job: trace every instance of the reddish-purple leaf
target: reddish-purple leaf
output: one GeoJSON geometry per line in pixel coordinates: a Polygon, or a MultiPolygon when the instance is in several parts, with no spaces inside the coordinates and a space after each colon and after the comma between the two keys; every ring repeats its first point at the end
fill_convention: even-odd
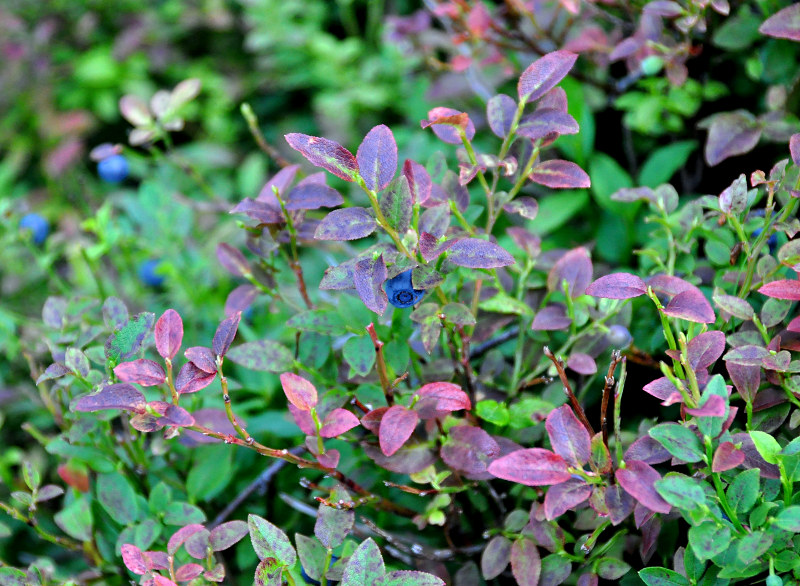
{"type": "Polygon", "coordinates": [[[568,293],[573,299],[583,295],[591,280],[593,269],[588,250],[582,246],[565,253],[553,266],[548,275],[547,286],[549,291],[563,291],[562,284],[565,280],[568,285],[568,293]]]}
{"type": "Polygon", "coordinates": [[[746,432],[733,433],[729,441],[735,444],[741,444],[740,449],[745,455],[744,467],[748,469],[754,468],[758,468],[762,478],[766,478],[779,479],[781,475],[778,465],[766,462],[758,451],[750,435],[746,432]]]}
{"type": "Polygon", "coordinates": [[[290,193],[285,204],[287,210],[318,209],[323,207],[330,208],[341,205],[344,201],[340,193],[333,188],[323,183],[311,182],[302,182],[295,187],[290,193]]]}
{"type": "Polygon", "coordinates": [[[283,168],[279,171],[264,185],[256,199],[260,201],[270,202],[279,205],[275,198],[273,188],[277,188],[280,195],[284,195],[288,187],[294,180],[301,165],[294,164],[283,168]]]}
{"type": "Polygon", "coordinates": [[[533,62],[520,76],[518,84],[518,94],[521,101],[533,101],[543,96],[554,87],[567,75],[577,59],[577,55],[568,51],[560,50],[545,55],[533,62]]]}
{"type": "Polygon", "coordinates": [[[184,356],[198,368],[207,373],[212,374],[217,372],[217,368],[213,352],[210,348],[204,347],[190,347],[184,352],[184,356]]]}
{"type": "Polygon", "coordinates": [[[173,309],[168,309],[162,315],[155,324],[154,333],[155,342],[158,353],[165,359],[173,359],[179,350],[182,342],[183,332],[183,326],[182,321],[178,313],[173,309]]]}
{"type": "Polygon", "coordinates": [[[495,535],[487,544],[481,556],[481,571],[484,578],[490,580],[498,576],[505,570],[509,563],[512,546],[511,541],[506,537],[502,535],[495,535]]]}
{"type": "Polygon", "coordinates": [[[368,257],[360,260],[355,264],[354,275],[354,282],[357,293],[367,308],[379,315],[383,315],[388,305],[388,298],[382,286],[387,278],[387,270],[382,255],[378,255],[377,259],[372,257],[368,257]]]}
{"type": "Polygon", "coordinates": [[[514,264],[514,258],[500,246],[492,242],[475,238],[467,238],[458,241],[449,248],[448,260],[457,265],[470,268],[483,268],[488,269],[506,266],[514,264]]]}
{"type": "Polygon", "coordinates": [[[569,405],[564,405],[550,412],[546,420],[546,429],[554,452],[560,456],[572,466],[581,467],[589,460],[591,452],[591,438],[588,431],[580,422],[569,405]]]}
{"type": "Polygon", "coordinates": [[[337,408],[330,412],[323,421],[320,431],[321,437],[330,438],[336,437],[357,426],[360,424],[359,419],[351,412],[345,409],[337,408]]]}
{"type": "Polygon", "coordinates": [[[770,354],[766,348],[756,345],[742,345],[734,348],[727,352],[723,358],[726,362],[738,364],[744,366],[761,366],[762,360],[770,354]]]}
{"type": "Polygon", "coordinates": [[[420,235],[419,244],[419,249],[424,259],[429,262],[437,258],[445,251],[449,249],[459,241],[451,239],[440,244],[435,236],[426,232],[422,232],[420,235]]]}
{"type": "Polygon", "coordinates": [[[376,192],[382,190],[390,183],[396,172],[398,160],[397,153],[397,146],[391,130],[386,125],[379,125],[372,128],[365,137],[358,149],[356,156],[359,172],[367,187],[376,192]]]}
{"type": "Polygon", "coordinates": [[[742,173],[737,179],[719,195],[719,200],[720,210],[724,213],[738,215],[747,207],[747,183],[745,175],[742,173]]]}
{"type": "Polygon", "coordinates": [[[537,313],[534,318],[531,329],[534,330],[560,330],[570,326],[571,320],[567,315],[564,306],[557,304],[553,305],[548,305],[537,313]]]}
{"type": "Polygon", "coordinates": [[[178,393],[183,394],[194,393],[210,385],[216,377],[216,373],[209,373],[200,369],[191,362],[187,362],[180,370],[175,380],[175,386],[178,393]]]}
{"type": "Polygon", "coordinates": [[[231,274],[238,277],[243,277],[252,272],[248,262],[242,253],[238,250],[226,243],[220,243],[216,249],[216,255],[220,263],[231,274]]]}
{"type": "Polygon", "coordinates": [[[230,213],[242,213],[254,220],[263,224],[281,224],[285,222],[285,218],[280,208],[269,204],[263,201],[259,201],[249,198],[245,198],[230,211],[230,213]]]}
{"type": "Polygon", "coordinates": [[[699,290],[693,288],[682,292],[673,297],[663,310],[663,313],[671,317],[684,319],[688,321],[699,323],[713,323],[716,318],[713,309],[707,299],[699,290]]]}
{"type": "Polygon", "coordinates": [[[758,292],[770,297],[780,299],[791,300],[795,301],[800,300],[800,280],[777,280],[768,283],[759,288],[758,292]]]}
{"type": "Polygon", "coordinates": [[[678,391],[677,390],[674,385],[665,377],[661,377],[643,386],[643,390],[649,394],[661,400],[665,400],[670,396],[678,391]]]}
{"type": "Polygon", "coordinates": [[[130,544],[123,544],[121,547],[121,553],[124,563],[128,570],[137,575],[144,575],[148,570],[147,563],[142,551],[137,546],[130,544]]]}
{"type": "Polygon", "coordinates": [[[539,206],[537,201],[530,197],[523,196],[515,199],[503,205],[503,209],[508,212],[518,214],[527,219],[534,219],[537,215],[539,206]]]}
{"type": "Polygon", "coordinates": [[[662,478],[659,473],[645,462],[633,460],[626,462],[626,468],[616,470],[615,477],[618,483],[637,501],[653,511],[667,514],[672,507],[658,494],[653,484],[662,478]]]}
{"type": "Polygon", "coordinates": [[[143,359],[139,359],[134,361],[122,363],[118,365],[114,368],[114,372],[119,380],[126,383],[136,383],[146,387],[162,384],[166,381],[166,374],[161,365],[151,360],[143,359]]]}
{"type": "Polygon", "coordinates": [[[379,442],[381,450],[385,456],[391,456],[399,450],[412,435],[419,419],[418,414],[414,411],[400,405],[394,405],[386,410],[382,416],[379,431],[379,442]]]}
{"type": "Polygon", "coordinates": [[[492,462],[489,467],[489,472],[499,478],[530,486],[537,486],[559,484],[571,478],[566,461],[560,456],[547,450],[539,448],[529,448],[515,451],[492,462]]]}
{"type": "Polygon", "coordinates": [[[145,411],[146,400],[143,394],[129,383],[119,383],[105,386],[97,394],[80,397],[73,405],[71,410],[82,412],[91,412],[108,409],[121,409],[141,413],[145,411]]]}
{"type": "Polygon", "coordinates": [[[570,478],[569,480],[551,487],[547,490],[544,503],[545,515],[548,520],[554,520],[588,499],[592,492],[591,486],[582,479],[570,478]]]}
{"type": "Polygon", "coordinates": [[[537,546],[535,542],[525,537],[520,537],[513,543],[511,551],[510,558],[512,573],[516,580],[518,586],[538,586],[541,572],[541,561],[537,546]]]}
{"type": "Polygon", "coordinates": [[[207,555],[207,550],[210,545],[209,539],[210,533],[207,529],[203,528],[193,533],[184,541],[184,548],[191,557],[201,560],[205,559],[207,555]]]}
{"type": "Polygon", "coordinates": [[[446,204],[441,204],[429,208],[422,213],[419,218],[419,230],[420,234],[425,233],[429,235],[433,235],[435,240],[444,236],[450,224],[450,207],[446,204]]]}
{"type": "Polygon", "coordinates": [[[511,125],[517,108],[517,104],[510,96],[503,94],[499,94],[490,98],[487,103],[487,118],[490,128],[494,134],[500,138],[505,138],[511,130],[511,125]]]}
{"type": "Polygon", "coordinates": [[[538,109],[530,115],[522,119],[517,131],[519,135],[534,140],[540,139],[548,136],[552,134],[560,135],[565,134],[576,134],[579,130],[578,124],[572,116],[565,112],[559,110],[548,108],[538,109]]]}
{"type": "Polygon", "coordinates": [[[791,332],[800,332],[800,316],[799,316],[792,319],[787,326],[786,329],[791,332]]]}
{"type": "Polygon", "coordinates": [[[720,444],[713,457],[712,466],[712,471],[715,473],[723,472],[737,467],[743,463],[746,455],[731,442],[727,441],[720,444]]]}
{"type": "Polygon", "coordinates": [[[211,530],[210,535],[210,543],[214,551],[222,551],[232,546],[248,534],[248,525],[245,521],[237,520],[225,522],[211,530]]]}
{"type": "Polygon", "coordinates": [[[289,403],[288,408],[298,427],[308,436],[316,436],[316,429],[314,421],[309,411],[305,411],[297,408],[293,404],[289,403]]]}
{"type": "Polygon", "coordinates": [[[444,462],[452,468],[469,475],[475,475],[485,473],[491,460],[500,454],[500,446],[488,433],[477,427],[465,425],[450,428],[446,442],[442,446],[440,454],[444,462]]]}
{"type": "Polygon", "coordinates": [[[652,288],[656,293],[662,293],[671,297],[688,290],[693,290],[700,291],[695,286],[681,278],[669,275],[661,274],[650,277],[646,282],[647,286],[652,288]]]}
{"type": "Polygon", "coordinates": [[[341,455],[339,450],[333,449],[328,449],[324,453],[320,454],[318,453],[314,454],[319,463],[326,468],[335,469],[338,465],[341,455]]]}
{"type": "Polygon", "coordinates": [[[506,232],[512,239],[516,245],[532,258],[538,257],[541,251],[541,237],[530,232],[524,228],[520,227],[509,227],[506,232]]]}
{"type": "Polygon", "coordinates": [[[181,528],[174,533],[170,538],[167,545],[167,551],[169,555],[174,555],[182,544],[190,537],[194,534],[204,529],[204,526],[200,524],[191,524],[181,528]]]}
{"type": "Polygon", "coordinates": [[[384,406],[371,410],[362,417],[361,422],[362,426],[366,428],[376,435],[378,434],[380,426],[380,422],[384,414],[388,409],[390,407],[384,406]]]}
{"type": "Polygon", "coordinates": [[[567,362],[567,367],[580,374],[588,376],[597,372],[597,366],[595,360],[587,354],[577,352],[573,352],[570,356],[567,362]]]}
{"type": "Polygon", "coordinates": [[[317,391],[313,384],[307,380],[293,373],[284,373],[280,375],[281,384],[289,402],[302,411],[309,411],[317,405],[318,398],[317,391]]]}
{"type": "MultiPolygon", "coordinates": [[[[791,136],[789,141],[790,153],[793,162],[796,166],[800,167],[800,133],[796,133],[791,136]]],[[[800,13],[797,14],[800,16],[800,13]]]]}
{"type": "Polygon", "coordinates": [[[235,288],[227,297],[224,310],[227,317],[232,317],[235,313],[246,311],[252,304],[259,294],[259,289],[252,285],[248,284],[244,284],[235,288]]]}
{"type": "Polygon", "coordinates": [[[423,206],[431,195],[432,185],[432,181],[430,176],[425,167],[410,159],[406,159],[404,163],[402,173],[406,177],[412,197],[412,203],[418,203],[423,206]]]}
{"type": "Polygon", "coordinates": [[[158,551],[145,551],[143,554],[150,568],[160,570],[169,568],[169,562],[167,553],[158,551]]]}
{"type": "Polygon", "coordinates": [[[475,133],[475,128],[473,123],[469,118],[467,114],[451,108],[443,107],[437,107],[429,110],[427,120],[422,121],[422,129],[431,126],[433,131],[439,139],[447,143],[461,145],[462,141],[457,128],[463,129],[468,140],[472,140],[475,133]]]}
{"type": "Polygon", "coordinates": [[[685,408],[686,412],[697,417],[721,417],[725,415],[726,407],[725,399],[718,395],[709,395],[702,407],[695,408],[685,408]]]}
{"type": "Polygon", "coordinates": [[[714,117],[711,123],[705,149],[705,159],[709,166],[714,166],[730,157],[748,152],[756,146],[761,135],[762,130],[760,125],[752,114],[745,110],[739,110],[732,112],[724,113],[714,117]]]}
{"type": "Polygon", "coordinates": [[[237,313],[232,316],[222,321],[215,332],[212,342],[212,350],[216,356],[224,356],[235,338],[241,317],[241,313],[237,313]]]}
{"type": "Polygon", "coordinates": [[[618,525],[633,512],[637,501],[618,484],[607,486],[604,496],[604,502],[608,511],[609,517],[613,525],[618,525]]]}
{"type": "Polygon", "coordinates": [[[431,419],[439,417],[444,417],[450,412],[464,409],[468,410],[472,408],[468,395],[456,384],[445,382],[433,382],[422,386],[416,394],[419,398],[414,407],[421,419],[431,419]]]}
{"type": "MultiPolygon", "coordinates": [[[[800,42],[800,4],[794,3],[789,6],[782,9],[767,19],[759,28],[759,32],[765,35],[778,38],[783,38],[800,42]]],[[[795,164],[799,164],[795,158],[795,164]]]]}
{"type": "Polygon", "coordinates": [[[624,455],[625,461],[634,460],[642,461],[648,464],[656,464],[664,462],[671,459],[671,455],[661,443],[648,435],[644,435],[640,437],[629,446],[624,455]]]}
{"type": "Polygon", "coordinates": [[[719,359],[725,349],[725,336],[723,332],[717,331],[710,331],[698,335],[689,341],[687,349],[688,353],[689,363],[693,370],[704,369],[708,368],[719,359]]]}
{"type": "Polygon", "coordinates": [[[314,238],[320,240],[353,240],[363,238],[375,231],[377,224],[375,218],[364,208],[356,207],[333,210],[320,222],[315,231],[314,238]]]}
{"type": "Polygon", "coordinates": [[[735,387],[741,396],[748,402],[752,402],[755,398],[759,388],[761,380],[761,365],[746,365],[738,363],[734,361],[726,361],[726,368],[735,387]]]}
{"type": "Polygon", "coordinates": [[[358,171],[358,165],[356,159],[351,152],[336,142],[323,138],[297,133],[285,134],[285,139],[291,147],[299,152],[309,161],[316,166],[322,167],[338,177],[347,181],[353,181],[358,171]]]}
{"type": "Polygon", "coordinates": [[[592,185],[588,174],[576,164],[569,161],[555,159],[539,163],[532,171],[530,175],[531,180],[542,185],[552,188],[588,188],[592,185]]]}
{"type": "Polygon", "coordinates": [[[203,566],[196,563],[188,563],[182,565],[175,570],[175,580],[179,582],[189,581],[200,575],[204,570],[203,566]]]}
{"type": "Polygon", "coordinates": [[[647,286],[641,278],[635,275],[628,273],[615,273],[603,276],[591,283],[586,289],[585,293],[596,297],[612,299],[625,299],[634,298],[646,294],[647,286]]]}

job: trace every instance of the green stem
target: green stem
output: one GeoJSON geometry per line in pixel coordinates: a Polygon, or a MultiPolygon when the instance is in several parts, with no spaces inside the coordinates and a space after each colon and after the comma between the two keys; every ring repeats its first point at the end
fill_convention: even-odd
{"type": "Polygon", "coordinates": [[[252,444],[254,440],[239,424],[233,412],[228,388],[227,379],[224,375],[222,369],[223,360],[221,356],[217,356],[216,363],[223,393],[223,398],[228,419],[240,437],[248,444],[252,444]]]}
{"type": "Polygon", "coordinates": [[[711,469],[713,458],[713,447],[712,438],[705,436],[706,458],[709,469],[719,502],[721,506],[739,534],[742,535],[746,534],[746,531],[741,524],[735,512],[730,505],[725,494],[721,479],[718,473],[714,473],[711,469]]]}

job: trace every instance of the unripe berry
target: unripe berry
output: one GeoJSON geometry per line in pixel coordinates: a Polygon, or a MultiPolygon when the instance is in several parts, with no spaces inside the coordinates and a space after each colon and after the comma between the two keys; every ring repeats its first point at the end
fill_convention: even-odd
{"type": "Polygon", "coordinates": [[[610,345],[616,348],[625,348],[631,344],[632,337],[628,329],[622,325],[615,324],[609,327],[609,331],[606,335],[606,339],[610,345]]]}
{"type": "Polygon", "coordinates": [[[768,576],[765,582],[766,586],[780,586],[784,585],[782,579],[777,575],[773,574],[769,576],[768,576]]]}

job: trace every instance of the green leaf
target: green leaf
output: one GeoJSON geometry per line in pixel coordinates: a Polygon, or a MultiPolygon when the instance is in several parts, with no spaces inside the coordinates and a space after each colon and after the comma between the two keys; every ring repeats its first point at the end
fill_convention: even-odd
{"type": "Polygon", "coordinates": [[[605,557],[598,560],[596,571],[601,578],[608,580],[618,580],[627,573],[631,569],[630,565],[618,559],[609,557],[605,557]]]}
{"type": "Polygon", "coordinates": [[[380,586],[445,586],[445,582],[434,575],[418,571],[395,570],[386,574],[380,582],[380,586]]]}
{"type": "MultiPolygon", "coordinates": [[[[714,522],[709,521],[692,527],[689,530],[688,536],[694,556],[699,560],[703,562],[726,550],[730,546],[731,531],[728,526],[719,526],[714,522]]],[[[690,554],[687,549],[687,556],[690,554]]]]}
{"type": "Polygon", "coordinates": [[[148,508],[153,513],[160,513],[166,510],[172,498],[171,490],[167,484],[163,482],[159,482],[150,492],[148,500],[148,508]]]}
{"type": "Polygon", "coordinates": [[[372,538],[368,538],[357,547],[344,569],[341,586],[369,586],[380,580],[385,575],[385,569],[383,560],[380,550],[372,538]]]}
{"type": "Polygon", "coordinates": [[[595,140],[595,120],[591,109],[586,101],[587,86],[568,76],[558,84],[566,91],[568,99],[568,113],[579,123],[580,131],[577,135],[561,135],[555,145],[571,160],[582,166],[593,152],[595,140]]]}
{"type": "Polygon", "coordinates": [[[678,141],[663,147],[654,150],[642,166],[639,175],[638,185],[654,188],[669,181],[672,176],[685,165],[689,156],[697,146],[697,142],[692,140],[678,141]]]}
{"type": "Polygon", "coordinates": [[[143,312],[130,319],[127,324],[123,326],[110,336],[105,343],[104,349],[106,358],[110,361],[116,363],[131,358],[139,352],[147,336],[153,328],[155,321],[155,314],[146,312],[143,312]]]}
{"type": "MultiPolygon", "coordinates": [[[[355,520],[355,511],[351,508],[345,508],[339,509],[320,503],[314,530],[315,535],[325,547],[332,549],[341,544],[353,528],[355,520]]],[[[330,493],[330,501],[335,503],[342,502],[352,502],[350,495],[341,485],[337,485],[330,493]]]]}
{"type": "Polygon", "coordinates": [[[351,338],[346,341],[342,349],[344,359],[357,374],[361,376],[365,376],[371,372],[376,360],[376,353],[374,345],[368,336],[356,337],[351,338]]]}
{"type": "Polygon", "coordinates": [[[26,460],[24,461],[22,466],[23,478],[26,484],[31,491],[35,490],[40,486],[41,480],[39,472],[31,462],[26,460]]]}
{"type": "Polygon", "coordinates": [[[664,423],[651,428],[648,432],[651,437],[657,441],[673,456],[685,462],[690,463],[700,462],[703,458],[703,449],[699,439],[690,429],[681,425],[673,423],[664,423]]]}
{"type": "Polygon", "coordinates": [[[696,480],[687,476],[677,473],[668,473],[665,477],[655,482],[654,485],[658,493],[670,504],[681,509],[688,510],[693,510],[705,504],[706,499],[704,491],[696,480]]]}
{"type": "Polygon", "coordinates": [[[723,424],[727,420],[729,413],[729,397],[726,386],[725,381],[721,375],[714,375],[706,386],[701,397],[700,406],[704,406],[711,395],[718,395],[725,401],[725,413],[721,416],[717,417],[711,416],[702,416],[697,418],[697,424],[700,431],[704,436],[715,437],[721,433],[723,424]]]}
{"type": "Polygon", "coordinates": [[[534,233],[541,235],[551,233],[566,223],[581,210],[586,208],[589,198],[587,191],[569,190],[549,195],[539,200],[539,213],[535,219],[527,223],[527,227],[534,233]]]}
{"type": "Polygon", "coordinates": [[[321,576],[327,554],[326,549],[316,540],[298,533],[295,536],[295,540],[297,551],[302,567],[311,579],[319,581],[321,576]]]}
{"type": "Polygon", "coordinates": [[[401,174],[394,179],[385,191],[379,195],[379,207],[385,218],[389,226],[402,235],[408,230],[412,217],[413,206],[411,193],[409,188],[408,181],[405,176],[401,174]]]}
{"type": "Polygon", "coordinates": [[[163,520],[165,524],[172,525],[183,526],[195,523],[203,523],[206,519],[205,513],[200,509],[194,505],[184,502],[171,502],[168,506],[164,514],[163,520]]]}
{"type": "Polygon", "coordinates": [[[328,335],[340,335],[346,332],[345,323],[343,318],[340,314],[333,310],[327,309],[317,309],[315,310],[309,310],[299,313],[288,320],[287,326],[303,331],[308,331],[328,335]]]}
{"type": "Polygon", "coordinates": [[[296,553],[285,533],[280,529],[266,520],[256,515],[250,514],[248,518],[248,526],[252,544],[255,552],[261,561],[267,558],[275,558],[282,566],[291,567],[296,563],[296,553]]]}
{"type": "Polygon", "coordinates": [[[194,453],[194,461],[186,481],[186,490],[190,501],[206,501],[221,493],[233,478],[232,469],[232,451],[225,444],[217,444],[196,447],[194,453]]]}
{"type": "Polygon", "coordinates": [[[475,411],[477,416],[484,420],[499,426],[504,426],[508,424],[510,420],[510,416],[509,411],[506,405],[493,400],[483,400],[476,403],[475,411]]]}
{"type": "Polygon", "coordinates": [[[252,370],[276,373],[281,373],[290,369],[294,361],[293,353],[282,344],[269,340],[261,340],[242,344],[228,351],[225,357],[235,363],[252,370]]]}
{"type": "Polygon", "coordinates": [[[527,304],[503,293],[500,293],[490,298],[480,302],[479,308],[487,311],[507,314],[528,315],[532,315],[533,311],[527,304]]]}
{"type": "Polygon", "coordinates": [[[778,514],[775,518],[774,523],[776,525],[782,529],[796,533],[800,532],[800,506],[789,506],[778,514]]]}
{"type": "Polygon", "coordinates": [[[59,512],[55,514],[54,519],[56,524],[59,528],[70,536],[81,541],[90,541],[92,538],[92,530],[93,520],[90,506],[86,496],[80,496],[69,505],[59,512]]]}
{"type": "Polygon", "coordinates": [[[750,436],[754,443],[757,450],[763,459],[769,463],[773,464],[777,464],[782,447],[773,436],[765,432],[753,430],[749,432],[750,436]]]}
{"type": "Polygon", "coordinates": [[[644,569],[639,572],[639,576],[647,586],[691,586],[691,583],[684,577],[678,573],[668,569],[660,567],[650,567],[644,569]]]}
{"type": "Polygon", "coordinates": [[[730,504],[737,514],[746,514],[755,504],[759,494],[759,487],[760,471],[756,467],[742,472],[737,475],[731,483],[726,492],[726,497],[730,504]]]}
{"type": "Polygon", "coordinates": [[[773,540],[773,536],[761,531],[757,531],[745,535],[738,543],[737,554],[738,560],[745,564],[750,564],[767,552],[772,544],[773,540]]]}
{"type": "Polygon", "coordinates": [[[119,524],[127,525],[137,520],[138,513],[136,493],[126,477],[118,472],[98,475],[96,488],[98,500],[109,515],[119,524]]]}
{"type": "Polygon", "coordinates": [[[614,214],[629,218],[634,216],[639,206],[630,203],[613,201],[610,196],[620,189],[633,187],[633,181],[629,174],[612,157],[600,152],[595,152],[590,159],[588,169],[591,180],[591,190],[594,197],[599,206],[614,214]]]}

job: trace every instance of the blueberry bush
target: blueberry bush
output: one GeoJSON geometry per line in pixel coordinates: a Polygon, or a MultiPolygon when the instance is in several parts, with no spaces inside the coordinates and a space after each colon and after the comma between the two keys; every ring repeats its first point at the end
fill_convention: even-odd
{"type": "Polygon", "coordinates": [[[9,111],[0,140],[10,155],[0,163],[3,259],[0,317],[0,585],[92,584],[166,586],[211,584],[398,586],[514,584],[521,586],[800,584],[800,395],[800,233],[799,4],[789,2],[512,0],[241,2],[179,3],[54,3],[51,14],[25,4],[0,9],[4,56],[0,99],[9,111]]]}

